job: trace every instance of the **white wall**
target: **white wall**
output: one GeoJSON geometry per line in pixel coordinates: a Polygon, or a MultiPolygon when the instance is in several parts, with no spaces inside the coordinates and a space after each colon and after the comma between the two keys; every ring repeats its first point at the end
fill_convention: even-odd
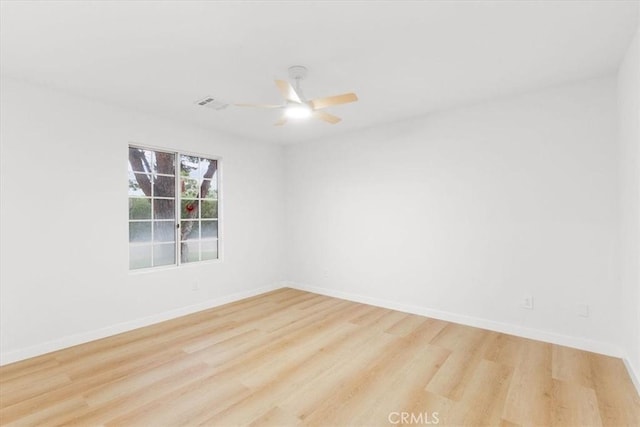
{"type": "Polygon", "coordinates": [[[612,76],[373,128],[337,138],[288,147],[285,153],[287,196],[288,245],[288,279],[300,287],[525,335],[612,354],[619,353],[620,295],[617,260],[618,212],[616,81],[612,76]],[[529,294],[534,297],[535,310],[520,309],[521,298],[529,294]],[[590,304],[590,318],[578,317],[577,303],[590,304]]]}
{"type": "Polygon", "coordinates": [[[618,107],[620,138],[620,147],[621,235],[621,271],[622,291],[620,295],[620,304],[623,317],[621,328],[624,332],[624,345],[629,363],[635,373],[636,381],[640,381],[640,83],[640,70],[639,37],[637,33],[620,67],[618,75],[618,107]]]}
{"type": "Polygon", "coordinates": [[[283,278],[283,159],[281,147],[253,143],[21,83],[3,78],[1,82],[1,201],[0,338],[3,363],[159,320],[278,285],[283,278]],[[128,273],[127,146],[131,142],[222,156],[224,261],[146,273],[128,273]],[[199,290],[191,290],[195,280],[200,281],[199,290]]]}

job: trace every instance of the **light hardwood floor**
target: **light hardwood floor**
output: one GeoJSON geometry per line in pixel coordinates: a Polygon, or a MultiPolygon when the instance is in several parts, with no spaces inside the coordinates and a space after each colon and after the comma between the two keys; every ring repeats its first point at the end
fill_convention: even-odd
{"type": "Polygon", "coordinates": [[[2,367],[0,371],[0,424],[5,425],[103,425],[144,426],[179,425],[266,425],[283,426],[306,425],[349,425],[378,426],[403,424],[422,425],[521,426],[640,426],[640,401],[621,360],[564,347],[290,289],[280,290],[137,330],[2,367]]]}

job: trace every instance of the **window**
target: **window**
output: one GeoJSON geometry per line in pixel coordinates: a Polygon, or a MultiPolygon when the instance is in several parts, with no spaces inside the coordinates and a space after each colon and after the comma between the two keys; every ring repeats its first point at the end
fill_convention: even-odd
{"type": "Polygon", "coordinates": [[[130,146],[129,151],[129,247],[130,270],[218,259],[218,160],[189,154],[162,151],[130,146]]]}

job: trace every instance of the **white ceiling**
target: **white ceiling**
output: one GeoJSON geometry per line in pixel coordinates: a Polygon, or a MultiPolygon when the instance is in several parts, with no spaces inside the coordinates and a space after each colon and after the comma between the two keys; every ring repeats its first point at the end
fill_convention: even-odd
{"type": "Polygon", "coordinates": [[[0,65],[4,75],[103,100],[107,102],[227,132],[253,140],[290,143],[417,116],[439,109],[614,72],[638,25],[638,1],[458,1],[404,2],[399,0],[386,2],[287,2],[139,1],[2,2],[0,13],[0,65]],[[219,112],[194,105],[194,101],[208,95],[230,102],[280,103],[273,78],[287,78],[287,67],[296,63],[309,67],[309,76],[303,83],[304,94],[311,98],[356,91],[361,101],[328,109],[345,120],[335,126],[316,120],[274,128],[279,112],[231,107],[219,112]]]}

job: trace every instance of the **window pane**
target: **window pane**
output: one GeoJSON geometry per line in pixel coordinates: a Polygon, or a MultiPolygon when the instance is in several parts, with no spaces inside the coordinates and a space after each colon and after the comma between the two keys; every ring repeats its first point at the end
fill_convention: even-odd
{"type": "Polygon", "coordinates": [[[181,262],[185,263],[198,261],[200,260],[199,255],[200,255],[199,242],[195,241],[196,242],[186,242],[181,244],[181,262]]]}
{"type": "Polygon", "coordinates": [[[199,239],[199,225],[198,221],[183,221],[181,225],[181,240],[195,240],[199,239]]]}
{"type": "Polygon", "coordinates": [[[198,200],[181,200],[181,218],[184,219],[193,218],[197,218],[199,210],[197,205],[199,204],[198,200]]]}
{"type": "Polygon", "coordinates": [[[168,176],[156,176],[154,182],[154,197],[175,197],[175,178],[168,176]]]}
{"type": "Polygon", "coordinates": [[[156,162],[154,166],[154,172],[162,174],[171,175],[175,175],[175,154],[156,151],[155,156],[156,162]]]}
{"type": "Polygon", "coordinates": [[[129,198],[129,219],[151,219],[151,200],[144,198],[129,198]]]}
{"type": "Polygon", "coordinates": [[[131,172],[129,174],[129,196],[151,196],[151,175],[139,174],[135,174],[131,172]]]}
{"type": "Polygon", "coordinates": [[[197,157],[185,155],[180,155],[180,162],[181,166],[180,171],[180,175],[183,177],[188,176],[186,177],[198,178],[199,158],[197,157]]]}
{"type": "Polygon", "coordinates": [[[153,252],[153,261],[154,266],[168,265],[175,264],[175,244],[163,244],[159,245],[154,245],[153,252]]]}
{"type": "Polygon", "coordinates": [[[175,224],[171,221],[154,221],[154,241],[175,242],[175,224]]]}
{"type": "Polygon", "coordinates": [[[200,177],[208,179],[211,179],[215,173],[217,169],[217,161],[203,158],[200,161],[200,177]]]}
{"type": "Polygon", "coordinates": [[[214,179],[214,181],[208,180],[204,180],[202,185],[201,188],[201,198],[217,199],[217,183],[214,179]]]}
{"type": "Polygon", "coordinates": [[[217,238],[218,236],[218,222],[216,221],[202,221],[201,224],[201,236],[203,239],[208,238],[217,238]]]}
{"type": "Polygon", "coordinates": [[[151,242],[151,222],[143,221],[145,222],[129,222],[129,242],[151,242]]]}
{"type": "Polygon", "coordinates": [[[160,199],[153,199],[154,203],[154,219],[174,219],[175,215],[175,205],[174,200],[160,199]]]}
{"type": "Polygon", "coordinates": [[[135,171],[151,173],[153,170],[153,166],[155,162],[154,155],[154,151],[130,147],[129,150],[129,169],[135,171]]]}
{"type": "Polygon", "coordinates": [[[202,200],[201,203],[201,218],[217,218],[218,216],[217,201],[211,200],[202,200]]]}
{"type": "Polygon", "coordinates": [[[130,262],[130,269],[137,269],[142,268],[151,267],[151,245],[145,245],[143,246],[130,246],[129,260],[130,262]]]}
{"type": "Polygon", "coordinates": [[[218,258],[218,243],[217,239],[212,241],[202,241],[201,246],[201,254],[202,260],[209,260],[218,258]]]}
{"type": "Polygon", "coordinates": [[[186,178],[181,178],[181,196],[184,198],[196,198],[199,196],[200,192],[199,182],[197,180],[186,178]]]}

